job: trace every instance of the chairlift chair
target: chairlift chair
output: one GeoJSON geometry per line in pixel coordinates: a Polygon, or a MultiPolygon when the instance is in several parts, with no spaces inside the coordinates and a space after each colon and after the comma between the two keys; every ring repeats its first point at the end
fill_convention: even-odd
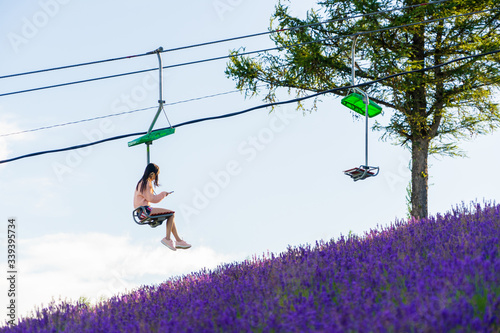
{"type": "MultiPolygon", "coordinates": [[[[154,118],[148,130],[147,134],[129,142],[128,143],[129,148],[130,147],[145,143],[147,147],[147,164],[150,164],[150,146],[153,142],[153,141],[175,133],[175,128],[171,125],[166,112],[165,115],[170,127],[153,131],[156,122],[161,112],[164,111],[164,106],[165,102],[163,99],[163,76],[162,69],[163,71],[161,55],[163,48],[159,47],[158,49],[148,53],[151,54],[157,54],[159,65],[159,101],[158,99],[159,106],[154,118]]],[[[167,219],[175,213],[165,213],[149,214],[145,207],[142,206],[135,209],[132,214],[135,222],[140,225],[149,225],[154,228],[162,224],[167,219]],[[145,216],[144,219],[140,217],[145,216]]]]}
{"type": "MultiPolygon", "coordinates": [[[[378,104],[371,100],[366,92],[356,87],[351,89],[352,93],[342,99],[341,103],[345,106],[365,117],[365,164],[358,167],[352,168],[344,171],[344,174],[350,176],[354,181],[363,180],[368,178],[377,176],[379,172],[379,167],[369,166],[368,161],[368,119],[377,116],[382,112],[382,108],[378,104]]],[[[354,36],[351,54],[352,58],[352,86],[355,86],[355,49],[357,38],[357,36],[354,36]]]]}
{"type": "Polygon", "coordinates": [[[170,213],[166,213],[149,214],[147,210],[144,206],[140,206],[133,211],[133,218],[136,223],[140,225],[148,225],[153,228],[162,225],[163,221],[164,221],[174,214],[175,212],[170,213]],[[141,216],[146,216],[142,219],[141,216]]]}

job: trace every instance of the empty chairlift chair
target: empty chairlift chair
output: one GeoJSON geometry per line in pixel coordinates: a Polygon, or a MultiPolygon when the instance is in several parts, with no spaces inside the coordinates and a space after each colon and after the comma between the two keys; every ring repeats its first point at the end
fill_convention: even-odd
{"type": "MultiPolygon", "coordinates": [[[[377,176],[379,172],[379,167],[371,166],[368,163],[368,119],[377,116],[382,112],[382,108],[378,104],[371,100],[366,92],[358,88],[351,88],[353,92],[341,100],[342,105],[365,117],[365,164],[358,167],[352,168],[344,171],[345,174],[351,177],[354,181],[363,180],[372,177],[377,176]]],[[[356,35],[353,39],[352,54],[352,85],[355,86],[355,48],[357,37],[356,35]]]]}

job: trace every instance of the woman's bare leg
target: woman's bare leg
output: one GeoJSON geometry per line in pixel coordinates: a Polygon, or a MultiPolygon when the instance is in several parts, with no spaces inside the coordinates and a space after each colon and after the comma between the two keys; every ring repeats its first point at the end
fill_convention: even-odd
{"type": "Polygon", "coordinates": [[[154,207],[152,207],[152,210],[151,214],[159,214],[163,213],[165,214],[169,213],[173,213],[173,211],[166,209],[154,207]]]}
{"type": "MultiPolygon", "coordinates": [[[[177,241],[180,241],[181,239],[178,234],[175,225],[174,218],[175,214],[166,219],[166,239],[170,241],[170,235],[173,234],[177,241]]],[[[160,208],[155,208],[157,207],[153,208],[151,214],[158,214],[163,213],[165,214],[173,212],[173,211],[166,209],[160,208]]]]}
{"type": "Polygon", "coordinates": [[[182,239],[179,235],[177,230],[176,225],[174,221],[174,216],[176,215],[174,215],[169,218],[170,219],[171,217],[172,221],[172,233],[174,236],[176,240],[177,241],[181,241],[182,239]]]}
{"type": "Polygon", "coordinates": [[[175,214],[174,214],[167,219],[167,241],[170,237],[170,233],[172,233],[176,240],[176,241],[180,241],[182,240],[179,235],[176,227],[175,220],[175,214]]]}
{"type": "Polygon", "coordinates": [[[173,221],[172,216],[167,219],[166,230],[166,239],[169,240],[170,240],[170,235],[172,231],[173,221]]]}

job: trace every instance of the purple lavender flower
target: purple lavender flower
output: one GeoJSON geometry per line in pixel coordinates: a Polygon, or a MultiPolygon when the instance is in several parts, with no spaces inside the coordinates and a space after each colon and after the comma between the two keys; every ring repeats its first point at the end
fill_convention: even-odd
{"type": "Polygon", "coordinates": [[[276,332],[419,332],[423,331],[442,332],[500,332],[500,206],[485,204],[484,208],[478,205],[468,208],[464,205],[446,214],[421,220],[397,221],[388,226],[368,231],[363,237],[351,235],[312,246],[289,247],[287,251],[278,255],[269,254],[242,262],[222,265],[211,271],[205,269],[190,275],[171,279],[158,286],[145,286],[126,295],[116,296],[95,306],[83,304],[55,303],[37,311],[32,317],[21,319],[17,325],[0,327],[0,332],[157,332],[169,331],[190,332],[247,332],[251,331],[276,332]]]}

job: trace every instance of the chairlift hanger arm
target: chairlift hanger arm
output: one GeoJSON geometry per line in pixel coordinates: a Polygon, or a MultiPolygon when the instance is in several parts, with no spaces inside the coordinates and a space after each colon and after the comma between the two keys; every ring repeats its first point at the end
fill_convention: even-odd
{"type": "Polygon", "coordinates": [[[147,152],[147,163],[150,164],[150,145],[152,145],[153,141],[165,136],[175,133],[175,128],[173,128],[165,112],[165,115],[170,126],[171,127],[154,131],[152,131],[160,114],[164,110],[164,106],[165,102],[163,99],[163,70],[161,54],[164,48],[160,47],[155,50],[147,53],[150,54],[157,54],[159,65],[159,97],[158,102],[159,104],[158,109],[146,135],[139,138],[128,143],[129,147],[144,143],[146,144],[147,152]]]}
{"type": "Polygon", "coordinates": [[[160,114],[163,109],[163,103],[160,102],[160,104],[153,120],[148,130],[148,134],[150,134],[152,131],[160,114]]]}
{"type": "Polygon", "coordinates": [[[156,53],[157,55],[158,60],[159,64],[159,101],[158,99],[159,106],[154,118],[148,130],[148,134],[150,134],[160,114],[163,109],[163,104],[165,103],[163,100],[163,70],[161,54],[164,48],[160,47],[157,50],[149,52],[152,54],[156,53]]]}
{"type": "Polygon", "coordinates": [[[364,115],[365,119],[365,164],[355,168],[344,171],[344,174],[350,176],[355,181],[367,179],[367,178],[377,176],[379,172],[379,167],[373,167],[368,165],[368,142],[369,118],[377,115],[382,112],[382,108],[373,101],[370,100],[369,94],[358,87],[356,87],[356,82],[355,78],[356,70],[355,57],[356,45],[358,34],[353,36],[351,52],[351,71],[352,87],[349,91],[352,93],[342,99],[341,103],[356,112],[364,115]]]}

